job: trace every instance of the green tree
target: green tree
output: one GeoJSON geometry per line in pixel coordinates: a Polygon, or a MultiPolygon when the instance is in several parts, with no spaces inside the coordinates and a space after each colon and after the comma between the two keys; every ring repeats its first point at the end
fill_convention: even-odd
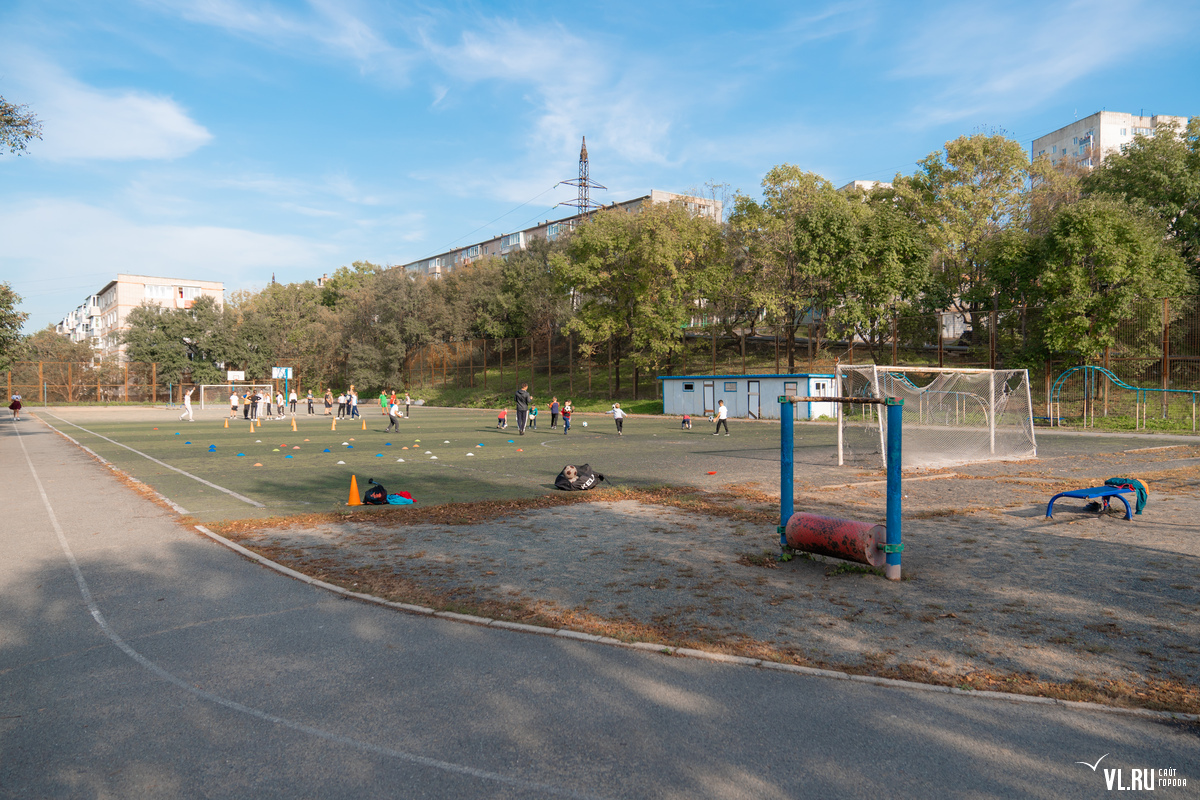
{"type": "Polygon", "coordinates": [[[401,268],[384,271],[346,295],[338,310],[342,331],[343,383],[354,384],[362,392],[404,385],[406,360],[414,347],[434,341],[443,341],[451,337],[452,320],[444,299],[426,276],[410,274],[401,268]]]}
{"type": "Polygon", "coordinates": [[[1118,324],[1132,315],[1138,298],[1176,296],[1193,292],[1196,285],[1172,242],[1166,239],[1163,222],[1120,201],[1092,197],[1059,209],[1049,231],[1035,253],[1038,276],[1037,283],[1044,297],[1045,342],[1052,353],[1078,353],[1087,358],[1096,358],[1105,348],[1115,344],[1118,324]]]}
{"type": "Polygon", "coordinates": [[[13,357],[13,350],[21,338],[20,329],[28,317],[28,313],[16,310],[22,298],[13,291],[8,282],[0,283],[0,367],[7,367],[13,357]]]}
{"type": "Polygon", "coordinates": [[[156,362],[159,382],[181,383],[186,376],[195,384],[215,384],[225,382],[225,374],[218,365],[224,363],[229,337],[222,312],[212,297],[201,297],[188,309],[165,309],[160,306],[146,303],[132,310],[127,319],[129,327],[123,337],[128,357],[133,361],[156,362]]]}
{"type": "Polygon", "coordinates": [[[735,291],[744,298],[747,306],[757,309],[784,328],[788,369],[794,372],[796,331],[806,313],[812,320],[823,319],[823,311],[833,302],[830,266],[835,257],[838,236],[846,231],[845,218],[838,214],[846,210],[845,200],[826,179],[789,164],[784,164],[771,169],[762,180],[762,202],[740,194],[736,194],[729,224],[729,234],[736,265],[731,273],[735,291]]]}
{"type": "Polygon", "coordinates": [[[258,293],[234,293],[228,307],[230,336],[224,353],[231,367],[245,369],[249,377],[257,380],[269,378],[271,366],[291,366],[302,387],[317,388],[327,385],[340,375],[342,364],[340,350],[342,326],[338,310],[326,305],[327,292],[310,281],[286,284],[271,283],[258,293]]]}
{"type": "Polygon", "coordinates": [[[1178,242],[1180,252],[1194,274],[1200,275],[1200,117],[1193,117],[1183,132],[1169,125],[1160,125],[1153,136],[1138,135],[1124,151],[1108,155],[1099,167],[1083,179],[1083,188],[1090,193],[1121,197],[1131,202],[1143,204],[1164,221],[1171,236],[1178,242]]]}
{"type": "Polygon", "coordinates": [[[709,219],[693,216],[679,202],[650,205],[634,215],[619,209],[598,212],[571,234],[563,252],[549,259],[562,286],[568,287],[578,299],[578,310],[567,326],[581,337],[581,351],[588,356],[612,341],[617,362],[624,356],[632,357],[637,368],[659,368],[683,339],[683,329],[696,311],[699,276],[708,265],[721,262],[723,245],[720,227],[709,219]]]}
{"type": "Polygon", "coordinates": [[[992,268],[995,238],[1008,227],[1024,227],[1027,219],[1027,183],[1030,163],[1022,145],[1001,135],[980,133],[955,139],[921,161],[918,169],[912,176],[896,176],[895,191],[899,205],[922,226],[930,243],[932,279],[924,295],[929,310],[957,309],[974,324],[977,313],[991,309],[999,294],[992,268]]]}
{"type": "Polygon", "coordinates": [[[29,109],[27,105],[14,105],[0,96],[0,147],[7,147],[11,154],[21,155],[25,152],[29,143],[34,139],[42,139],[42,124],[29,109]]]}

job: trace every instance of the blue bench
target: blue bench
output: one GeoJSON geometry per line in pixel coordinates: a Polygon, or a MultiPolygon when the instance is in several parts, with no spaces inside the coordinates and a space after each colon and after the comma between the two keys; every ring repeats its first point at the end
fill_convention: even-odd
{"type": "Polygon", "coordinates": [[[1132,509],[1124,494],[1135,494],[1133,489],[1105,485],[1062,492],[1051,498],[1047,507],[1046,518],[1052,518],[1052,511],[1055,501],[1062,497],[1068,497],[1086,499],[1092,499],[1116,497],[1124,504],[1126,511],[1125,519],[1132,520],[1132,509]]]}

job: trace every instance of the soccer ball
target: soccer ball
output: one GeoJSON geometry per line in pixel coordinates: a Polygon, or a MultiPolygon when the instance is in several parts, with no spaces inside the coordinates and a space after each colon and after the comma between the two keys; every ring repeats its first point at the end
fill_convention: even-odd
{"type": "Polygon", "coordinates": [[[581,423],[583,427],[587,427],[588,423],[585,421],[581,423]]]}

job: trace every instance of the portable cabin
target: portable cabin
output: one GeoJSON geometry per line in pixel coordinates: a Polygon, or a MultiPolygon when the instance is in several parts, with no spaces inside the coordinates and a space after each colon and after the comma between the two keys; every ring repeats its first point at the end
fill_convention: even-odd
{"type": "MultiPolygon", "coordinates": [[[[779,396],[786,395],[821,397],[836,397],[837,393],[834,374],[761,374],[757,375],[707,375],[657,376],[663,383],[663,413],[667,415],[683,415],[702,416],[715,414],[718,400],[724,400],[730,418],[780,419],[779,396]]],[[[791,404],[796,419],[835,418],[837,406],[831,402],[809,402],[791,404]]]]}

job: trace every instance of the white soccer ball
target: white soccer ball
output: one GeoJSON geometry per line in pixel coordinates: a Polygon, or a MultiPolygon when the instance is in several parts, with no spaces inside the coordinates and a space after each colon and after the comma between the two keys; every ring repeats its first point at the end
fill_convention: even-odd
{"type": "Polygon", "coordinates": [[[583,427],[587,427],[588,423],[585,421],[583,421],[582,424],[583,427]]]}

